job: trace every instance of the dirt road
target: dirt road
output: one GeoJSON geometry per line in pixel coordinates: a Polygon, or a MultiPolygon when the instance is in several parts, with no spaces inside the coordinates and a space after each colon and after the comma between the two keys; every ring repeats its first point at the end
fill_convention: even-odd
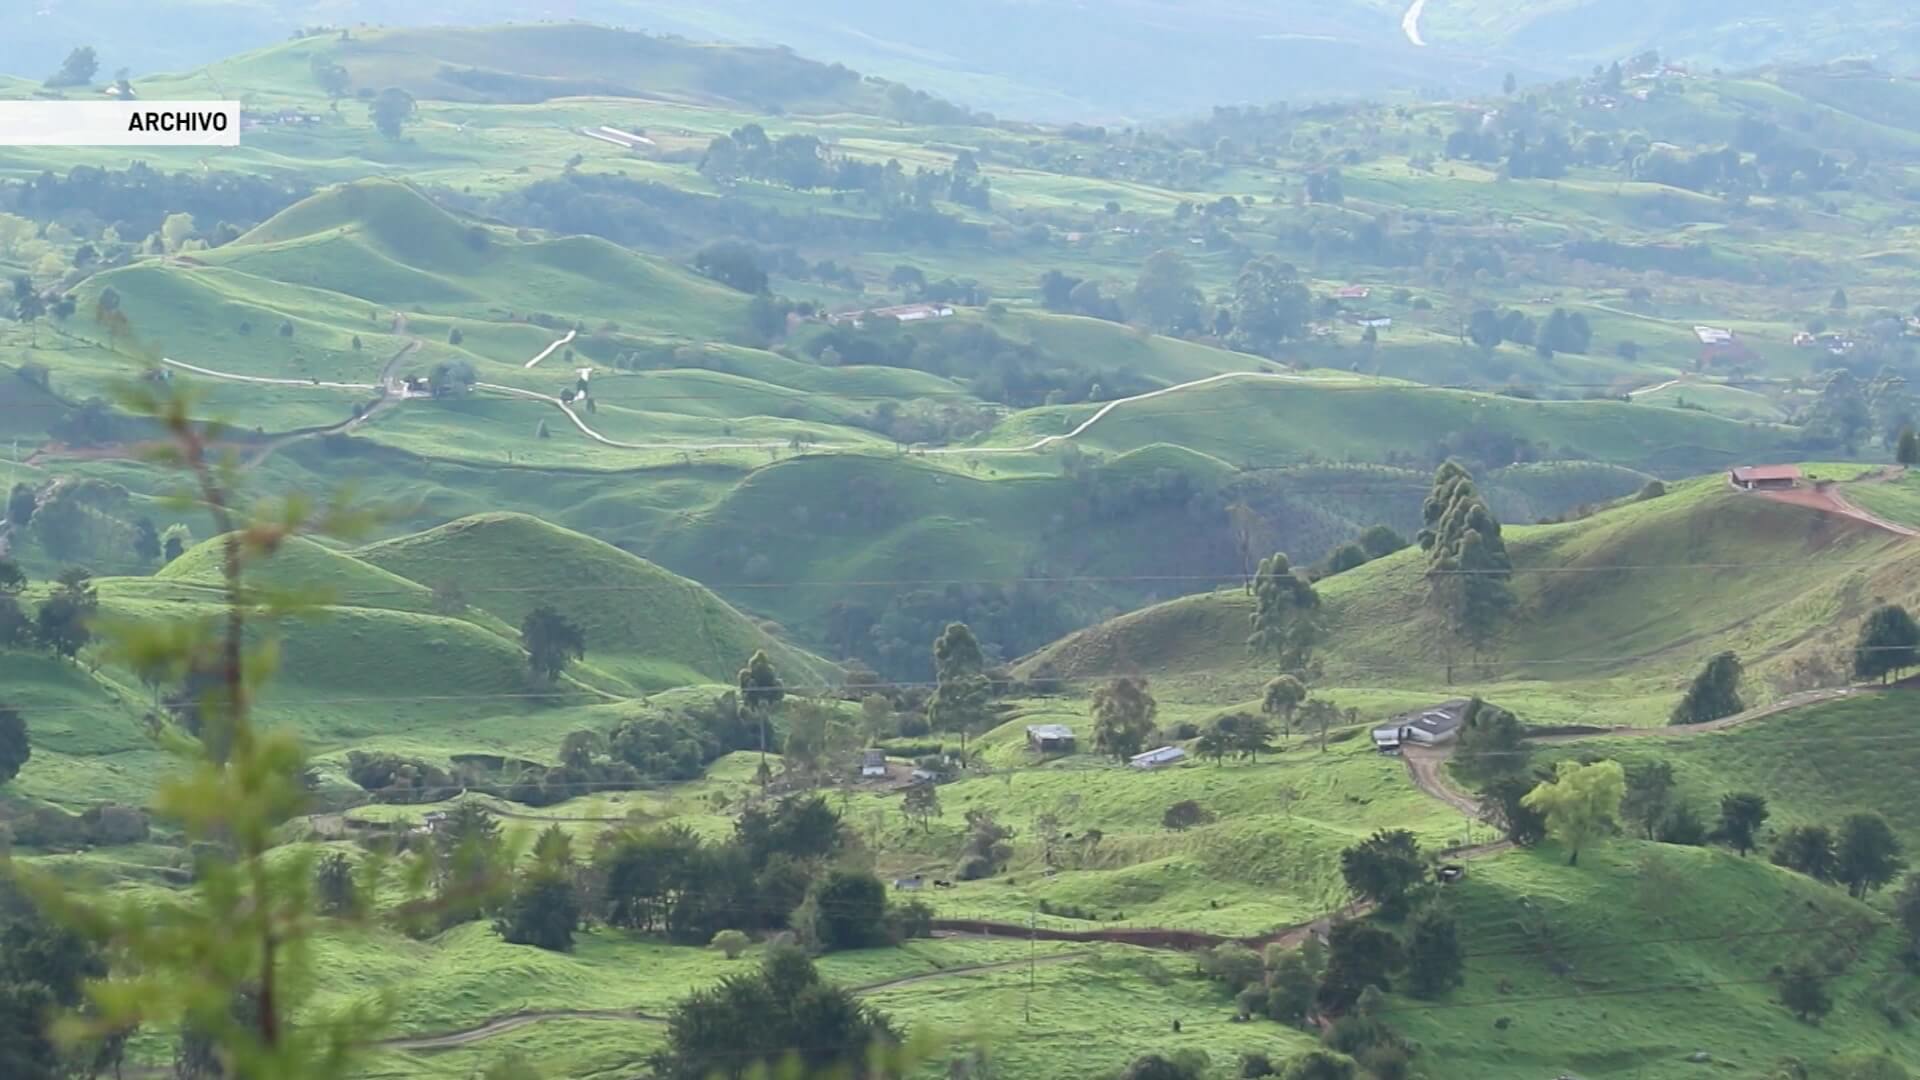
{"type": "Polygon", "coordinates": [[[1920,531],[1881,518],[1859,507],[1841,495],[1836,484],[1814,487],[1797,487],[1786,490],[1753,492],[1752,494],[1775,501],[1802,506],[1846,517],[1903,537],[1920,536],[1920,531]]]}
{"type": "Polygon", "coordinates": [[[1535,745],[1560,744],[1606,737],[1679,737],[1694,736],[1724,730],[1818,702],[1843,699],[1859,693],[1874,692],[1867,687],[1844,687],[1801,692],[1718,720],[1699,724],[1675,725],[1656,727],[1616,727],[1593,733],[1539,736],[1528,740],[1535,745]]]}

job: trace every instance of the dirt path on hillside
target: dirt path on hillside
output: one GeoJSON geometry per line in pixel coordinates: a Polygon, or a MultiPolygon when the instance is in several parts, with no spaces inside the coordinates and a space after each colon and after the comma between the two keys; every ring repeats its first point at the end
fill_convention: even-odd
{"type": "Polygon", "coordinates": [[[631,1010],[524,1010],[491,1019],[473,1027],[438,1034],[397,1037],[381,1040],[377,1045],[386,1049],[419,1051],[449,1049],[464,1046],[550,1019],[591,1019],[653,1024],[666,1024],[666,1018],[631,1010]]]}
{"type": "Polygon", "coordinates": [[[551,343],[524,364],[522,367],[530,369],[536,366],[557,350],[575,340],[578,330],[570,329],[564,336],[551,343]]]}
{"type": "Polygon", "coordinates": [[[1453,785],[1444,768],[1452,753],[1452,747],[1419,747],[1402,745],[1401,756],[1410,778],[1416,787],[1431,797],[1477,819],[1481,813],[1480,801],[1471,794],[1453,785]]]}
{"type": "Polygon", "coordinates": [[[1824,512],[1846,517],[1903,537],[1920,536],[1920,531],[1891,522],[1859,507],[1839,493],[1836,485],[1801,487],[1776,491],[1760,491],[1750,493],[1774,501],[1807,507],[1824,512]]]}
{"type": "Polygon", "coordinates": [[[1563,744],[1598,738],[1621,737],[1654,737],[1659,736],[1688,737],[1720,731],[1819,702],[1843,699],[1858,693],[1874,692],[1874,688],[1860,687],[1842,687],[1801,692],[1721,719],[1699,724],[1673,725],[1654,727],[1613,727],[1596,732],[1532,737],[1529,742],[1536,745],[1563,744]]]}

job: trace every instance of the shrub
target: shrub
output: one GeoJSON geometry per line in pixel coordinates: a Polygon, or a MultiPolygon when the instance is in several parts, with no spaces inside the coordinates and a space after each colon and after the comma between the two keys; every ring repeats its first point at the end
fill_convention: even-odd
{"type": "Polygon", "coordinates": [[[710,947],[721,952],[730,960],[737,959],[751,944],[749,937],[743,931],[732,929],[718,931],[711,940],[710,947]]]}
{"type": "Polygon", "coordinates": [[[971,854],[962,858],[957,865],[955,873],[960,880],[979,880],[992,876],[995,867],[988,857],[978,854],[971,854]]]}

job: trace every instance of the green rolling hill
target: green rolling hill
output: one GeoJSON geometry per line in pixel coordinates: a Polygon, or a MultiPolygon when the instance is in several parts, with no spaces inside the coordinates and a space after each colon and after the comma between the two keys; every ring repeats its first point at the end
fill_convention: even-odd
{"type": "MultiPolygon", "coordinates": [[[[1908,600],[1920,589],[1920,554],[1905,539],[1844,517],[1731,492],[1716,476],[1674,487],[1660,499],[1622,504],[1570,524],[1507,527],[1519,614],[1482,665],[1457,655],[1458,689],[1445,684],[1444,634],[1425,603],[1424,555],[1413,548],[1321,582],[1329,636],[1320,650],[1329,686],[1423,688],[1442,695],[1475,688],[1542,722],[1660,724],[1686,682],[1710,654],[1732,648],[1747,663],[1750,700],[1762,700],[1797,660],[1828,658],[1848,646],[1856,623],[1874,602],[1908,600]]],[[[1175,599],[1069,636],[1020,662],[1019,670],[1079,680],[1135,672],[1215,686],[1216,691],[1251,698],[1268,673],[1245,648],[1251,601],[1238,590],[1175,599]]]]}

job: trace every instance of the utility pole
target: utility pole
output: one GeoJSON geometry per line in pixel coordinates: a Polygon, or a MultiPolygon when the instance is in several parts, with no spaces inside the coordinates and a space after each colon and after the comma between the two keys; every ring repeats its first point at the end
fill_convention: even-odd
{"type": "Polygon", "coordinates": [[[1024,1023],[1031,1024],[1031,998],[1035,983],[1035,953],[1037,946],[1037,911],[1030,910],[1029,917],[1030,942],[1029,957],[1029,979],[1023,1002],[1024,1023]]]}

